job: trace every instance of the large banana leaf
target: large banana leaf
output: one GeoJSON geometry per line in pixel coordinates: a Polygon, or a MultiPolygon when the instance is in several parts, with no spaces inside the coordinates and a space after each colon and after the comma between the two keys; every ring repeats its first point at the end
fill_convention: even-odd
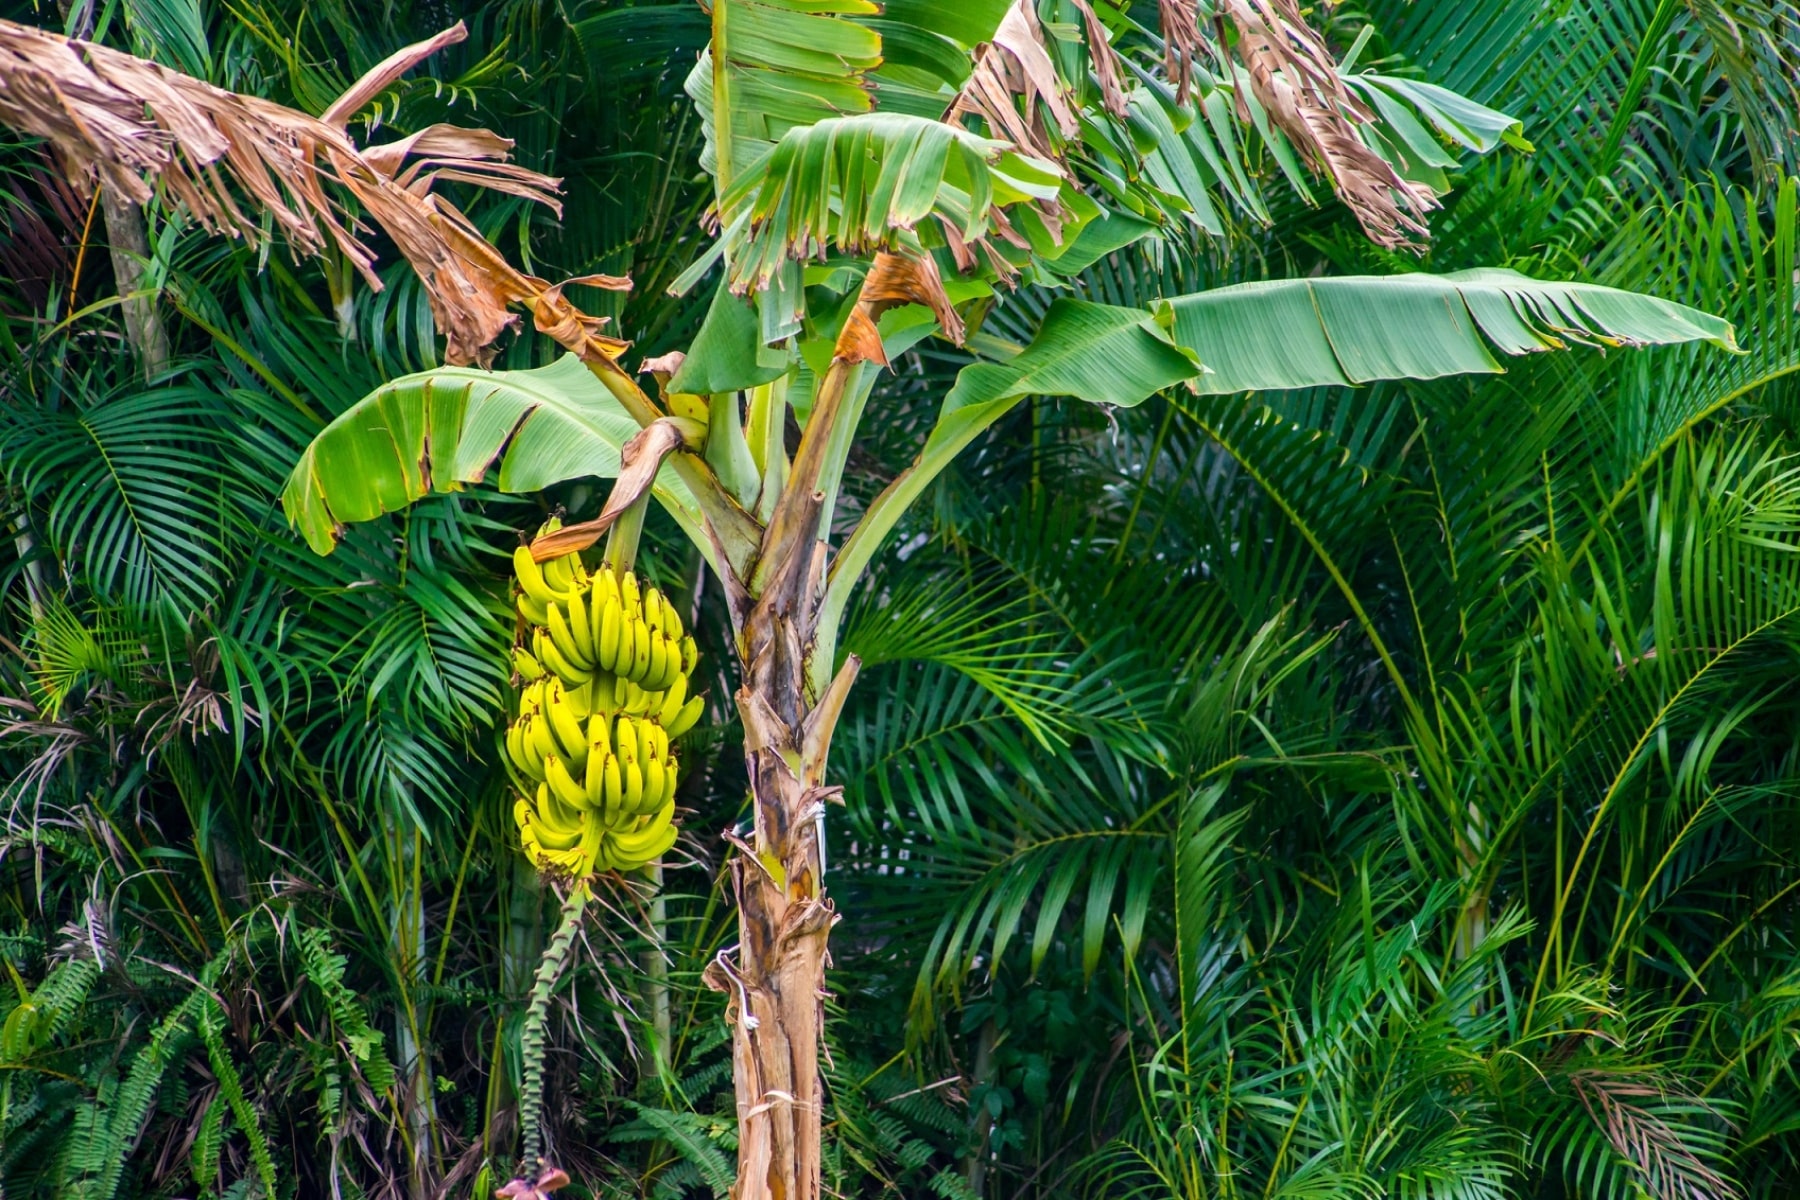
{"type": "Polygon", "coordinates": [[[876,499],[834,563],[821,629],[820,672],[828,672],[835,630],[857,577],[911,504],[964,447],[1026,395],[1065,395],[1095,403],[1130,406],[1179,383],[1206,395],[1503,371],[1488,343],[1509,356],[1565,348],[1571,342],[1610,347],[1705,341],[1736,350],[1731,323],[1681,304],[1597,285],[1537,281],[1504,269],[1448,274],[1287,280],[1237,285],[1160,302],[1150,312],[1071,300],[1054,303],[1030,346],[1006,363],[974,363],[961,371],[917,460],[876,499]]]}
{"type": "Polygon", "coordinates": [[[996,227],[995,209],[1020,202],[1053,200],[1060,191],[1061,172],[1055,164],[1014,151],[1007,142],[982,137],[950,123],[897,113],[873,113],[825,120],[786,132],[761,172],[746,176],[725,195],[724,207],[743,212],[725,236],[725,254],[734,285],[760,288],[787,260],[810,258],[826,247],[857,254],[886,247],[932,217],[955,229],[967,244],[979,243],[996,227]]]}
{"type": "Polygon", "coordinates": [[[687,79],[686,87],[702,119],[706,137],[701,166],[715,176],[722,190],[742,175],[754,171],[787,130],[838,115],[870,111],[873,102],[863,75],[881,62],[881,39],[875,31],[845,17],[872,15],[880,10],[868,0],[716,0],[712,7],[712,41],[687,79]]]}
{"type": "Polygon", "coordinates": [[[1437,276],[1424,274],[1284,280],[1236,285],[1165,301],[1161,309],[1178,343],[1196,353],[1207,371],[1191,384],[1205,394],[1358,384],[1376,380],[1503,372],[1489,345],[1510,356],[1564,348],[1571,342],[1608,347],[1707,341],[1727,349],[1737,349],[1731,323],[1681,304],[1597,285],[1538,281],[1509,270],[1486,269],[1437,276]]]}
{"type": "MultiPolygon", "coordinates": [[[[403,377],[382,386],[339,416],[311,442],[289,479],[281,498],[289,518],[317,553],[330,553],[343,525],[397,510],[434,491],[451,491],[483,479],[497,461],[499,487],[506,492],[530,492],[578,476],[614,477],[619,471],[622,446],[640,427],[572,353],[546,367],[518,372],[445,367],[403,377]]],[[[709,547],[692,494],[666,469],[654,485],[655,496],[702,548],[709,547]]]]}

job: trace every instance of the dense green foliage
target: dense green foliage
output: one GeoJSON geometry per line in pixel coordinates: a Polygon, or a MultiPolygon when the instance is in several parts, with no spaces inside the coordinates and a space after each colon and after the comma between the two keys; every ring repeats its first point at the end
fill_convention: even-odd
{"type": "MultiPolygon", "coordinates": [[[[1640,289],[1730,317],[1746,354],[1697,347],[1509,361],[1504,377],[1248,395],[1183,393],[1115,413],[1038,398],[1004,419],[941,478],[879,559],[841,639],[866,665],[833,748],[848,805],[832,812],[829,863],[843,910],[832,978],[828,1185],[854,1196],[1782,1196],[1800,1185],[1800,949],[1793,940],[1800,885],[1800,483],[1793,88],[1794,16],[1784,4],[1594,0],[1376,1],[1328,13],[1332,46],[1390,74],[1434,80],[1523,118],[1533,149],[1460,164],[1425,265],[1440,272],[1485,265],[1640,289]]],[[[716,723],[688,747],[686,856],[661,899],[616,883],[570,956],[542,1064],[521,1062],[520,1022],[559,905],[518,861],[494,742],[508,633],[505,554],[551,508],[591,516],[603,493],[583,484],[525,500],[477,487],[356,528],[332,558],[312,556],[277,507],[284,477],[322,425],[382,382],[435,361],[430,322],[410,274],[350,299],[333,271],[210,241],[150,210],[151,271],[173,352],[148,385],[126,339],[98,220],[37,146],[0,150],[0,520],[0,807],[0,1195],[467,1195],[515,1151],[518,1081],[542,1065],[553,1153],[594,1195],[723,1195],[734,1137],[723,999],[698,983],[733,927],[713,870],[742,802],[722,604],[670,523],[651,526],[648,570],[698,610],[716,723]]],[[[473,35],[385,97],[380,120],[405,133],[470,107],[568,191],[563,220],[490,195],[470,214],[545,277],[630,270],[635,291],[583,295],[656,354],[692,333],[708,297],[664,294],[699,239],[701,123],[680,88],[708,29],[693,5],[552,6],[519,0],[465,15],[473,35]]],[[[315,112],[388,51],[443,24],[438,7],[144,2],[90,12],[96,38],[315,112]]],[[[1097,262],[1076,290],[1118,305],[1262,277],[1412,269],[1415,259],[1370,248],[1342,209],[1279,201],[1226,243],[1136,250],[1097,262]]],[[[847,489],[853,515],[913,456],[964,358],[915,352],[881,383],[847,489]]],[[[1017,296],[995,305],[982,336],[1027,342],[1043,305],[1017,296]]],[[[550,349],[517,341],[498,365],[535,366],[550,349]]]]}

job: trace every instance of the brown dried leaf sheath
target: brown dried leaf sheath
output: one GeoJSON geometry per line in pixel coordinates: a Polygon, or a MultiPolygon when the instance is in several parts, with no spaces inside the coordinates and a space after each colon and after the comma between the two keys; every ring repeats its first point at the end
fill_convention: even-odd
{"type": "Polygon", "coordinates": [[[512,142],[485,131],[436,125],[388,146],[358,149],[343,124],[375,95],[426,56],[467,36],[461,24],[395,54],[358,81],[320,119],[253,96],[234,94],[120,51],[0,20],[0,122],[47,139],[83,179],[92,171],[119,193],[141,204],[151,197],[150,176],[207,229],[256,243],[264,237],[264,212],[298,255],[316,254],[333,244],[378,291],[373,255],[358,237],[358,222],[324,188],[327,181],[352,193],[365,214],[391,236],[423,281],[451,363],[487,361],[493,341],[518,319],[505,311],[514,302],[533,303],[540,323],[581,338],[598,334],[597,323],[578,314],[553,288],[512,268],[455,209],[429,192],[440,179],[469,183],[556,206],[557,181],[504,160],[512,142]]]}
{"type": "Polygon", "coordinates": [[[930,308],[938,320],[943,337],[960,345],[966,330],[946,294],[935,261],[928,256],[918,259],[892,252],[879,252],[863,284],[861,299],[876,317],[888,308],[899,304],[917,303],[930,308]]]}
{"type": "Polygon", "coordinates": [[[651,488],[663,463],[671,454],[688,447],[682,426],[678,420],[664,417],[654,421],[625,442],[621,450],[621,468],[602,511],[593,520],[565,526],[535,539],[530,547],[534,561],[541,562],[587,549],[621,517],[627,509],[651,488]]]}

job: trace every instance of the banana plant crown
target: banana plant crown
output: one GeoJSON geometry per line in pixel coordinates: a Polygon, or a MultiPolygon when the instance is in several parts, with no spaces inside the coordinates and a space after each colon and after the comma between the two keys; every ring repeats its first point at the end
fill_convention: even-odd
{"type": "MultiPolygon", "coordinates": [[[[821,496],[816,533],[826,535],[854,433],[883,366],[932,336],[962,347],[969,357],[915,461],[868,508],[826,574],[808,673],[816,693],[830,676],[848,591],[903,515],[957,453],[1024,397],[1053,395],[1127,407],[1173,386],[1218,393],[1500,371],[1502,357],[1583,344],[1606,347],[1703,340],[1734,349],[1728,323],[1669,301],[1582,283],[1539,282],[1505,270],[1257,282],[1125,308],[1076,299],[1069,285],[1099,259],[1138,244],[1166,253],[1270,217],[1263,190],[1275,174],[1309,202],[1326,186],[1381,246],[1415,248],[1461,154],[1530,148],[1513,118],[1427,82],[1356,68],[1362,40],[1337,59],[1290,0],[1159,0],[1155,29],[1105,0],[891,0],[713,0],[710,43],[685,83],[706,132],[701,164],[713,179],[716,235],[672,290],[712,289],[705,317],[686,351],[643,364],[656,382],[654,399],[617,363],[624,349],[548,285],[513,272],[497,255],[465,247],[570,355],[535,371],[483,371],[456,364],[391,381],[339,417],[310,445],[283,494],[288,514],[318,552],[329,553],[342,526],[482,478],[496,465],[501,489],[530,492],[570,478],[634,476],[624,501],[648,490],[743,595],[757,595],[792,491],[821,496]],[[983,318],[1010,293],[1057,293],[1026,344],[983,333],[983,318]],[[782,437],[790,412],[815,446],[790,460],[782,437]]],[[[539,553],[548,558],[592,541],[623,506],[599,519],[539,553]]]]}

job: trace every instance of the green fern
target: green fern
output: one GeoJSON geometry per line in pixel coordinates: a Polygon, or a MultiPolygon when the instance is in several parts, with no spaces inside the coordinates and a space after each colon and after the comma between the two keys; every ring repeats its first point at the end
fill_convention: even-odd
{"type": "Polygon", "coordinates": [[[231,1109],[237,1126],[246,1136],[252,1161],[262,1184],[264,1195],[272,1200],[279,1195],[277,1188],[277,1174],[267,1139],[262,1129],[260,1119],[244,1094],[241,1079],[223,1036],[225,1012],[209,991],[197,1012],[198,1033],[206,1048],[209,1062],[218,1081],[221,1094],[231,1109]]]}
{"type": "Polygon", "coordinates": [[[394,1069],[385,1052],[383,1033],[371,1027],[361,1002],[344,982],[348,959],[332,950],[330,933],[324,928],[301,926],[295,930],[295,942],[305,974],[323,996],[342,1043],[376,1093],[386,1094],[394,1087],[394,1069]]]}
{"type": "Polygon", "coordinates": [[[204,981],[156,1025],[145,1045],[137,1052],[123,1081],[106,1080],[92,1101],[78,1106],[59,1171],[66,1195],[83,1200],[111,1200],[117,1194],[130,1152],[140,1137],[163,1077],[195,1032],[195,1026],[213,1003],[208,982],[204,981]]]}

